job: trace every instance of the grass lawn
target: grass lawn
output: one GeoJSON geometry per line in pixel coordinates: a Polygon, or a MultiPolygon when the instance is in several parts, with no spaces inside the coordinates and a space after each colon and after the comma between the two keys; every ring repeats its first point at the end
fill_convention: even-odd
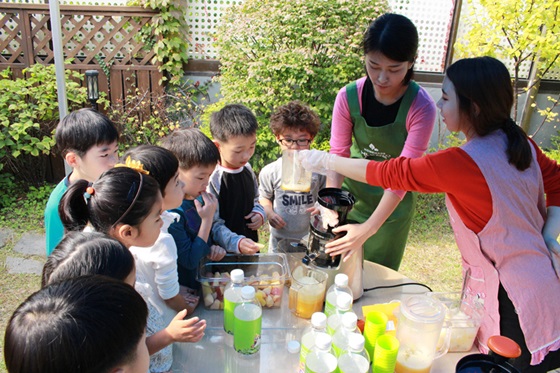
{"type": "MultiPolygon", "coordinates": [[[[442,195],[420,195],[416,215],[412,227],[400,272],[413,279],[429,286],[435,291],[460,291],[461,283],[460,256],[454,240],[444,204],[442,195]]],[[[44,258],[23,255],[13,251],[14,244],[22,233],[27,231],[44,232],[42,217],[44,206],[50,192],[50,188],[34,190],[32,195],[25,196],[19,199],[14,198],[10,204],[0,205],[0,228],[12,228],[15,232],[14,239],[0,249],[0,350],[2,357],[0,361],[0,372],[6,372],[3,356],[4,334],[6,323],[17,306],[29,295],[40,288],[40,276],[32,275],[9,274],[5,265],[7,256],[43,260],[44,258]]],[[[261,241],[266,242],[266,234],[262,234],[261,241]]]]}

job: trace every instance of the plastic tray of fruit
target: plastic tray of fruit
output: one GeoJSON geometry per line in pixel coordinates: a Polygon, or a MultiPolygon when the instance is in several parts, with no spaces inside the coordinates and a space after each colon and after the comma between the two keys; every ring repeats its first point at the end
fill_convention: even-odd
{"type": "Polygon", "coordinates": [[[215,262],[205,258],[201,259],[198,269],[197,280],[201,283],[204,306],[208,309],[219,310],[223,309],[223,296],[226,285],[230,282],[230,272],[234,269],[238,268],[243,270],[245,275],[245,284],[253,286],[256,291],[255,295],[263,308],[277,308],[281,306],[284,284],[289,278],[289,271],[285,254],[281,253],[245,255],[228,254],[220,261],[215,262]]]}

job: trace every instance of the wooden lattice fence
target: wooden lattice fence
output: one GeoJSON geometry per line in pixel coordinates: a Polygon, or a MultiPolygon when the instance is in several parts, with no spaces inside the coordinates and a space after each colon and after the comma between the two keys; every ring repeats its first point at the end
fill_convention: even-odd
{"type": "MultiPolygon", "coordinates": [[[[156,12],[137,7],[60,5],[63,53],[67,61],[66,68],[84,73],[87,69],[99,70],[99,90],[107,93],[112,104],[118,104],[126,100],[127,93],[133,93],[136,87],[142,92],[161,93],[163,89],[159,82],[162,76],[158,69],[151,61],[154,56],[152,49],[146,50],[144,42],[137,37],[143,25],[151,21],[156,12]]],[[[23,77],[22,69],[36,63],[47,64],[54,63],[53,46],[49,11],[48,5],[40,4],[0,3],[0,70],[11,67],[14,77],[23,77]]]]}

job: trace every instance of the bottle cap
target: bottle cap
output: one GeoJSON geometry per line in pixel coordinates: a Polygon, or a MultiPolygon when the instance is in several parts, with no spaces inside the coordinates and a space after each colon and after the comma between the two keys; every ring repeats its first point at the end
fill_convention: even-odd
{"type": "Polygon", "coordinates": [[[358,333],[351,333],[348,338],[348,347],[351,349],[355,351],[360,351],[364,349],[365,341],[365,339],[363,335],[358,333]]]}
{"type": "Polygon", "coordinates": [[[336,302],[336,306],[338,309],[347,310],[351,308],[353,300],[351,296],[349,294],[345,293],[341,293],[337,295],[336,302]]]}
{"type": "Polygon", "coordinates": [[[339,287],[344,287],[348,286],[348,277],[347,275],[343,273],[340,273],[336,275],[334,281],[335,285],[339,287]]]}
{"type": "Polygon", "coordinates": [[[311,323],[313,327],[322,329],[326,328],[327,324],[327,316],[322,312],[315,312],[314,314],[313,312],[311,319],[311,323]]]}
{"type": "Polygon", "coordinates": [[[242,298],[246,300],[249,300],[254,298],[255,296],[255,289],[251,286],[244,286],[241,291],[242,298]]]}
{"type": "Polygon", "coordinates": [[[287,348],[289,352],[290,353],[294,354],[299,352],[300,350],[300,344],[299,342],[295,340],[292,340],[287,343],[287,348]]]}
{"type": "Polygon", "coordinates": [[[327,350],[331,348],[332,339],[330,335],[326,333],[321,332],[317,334],[315,338],[315,346],[319,349],[323,350],[327,350]]]}
{"type": "Polygon", "coordinates": [[[357,325],[357,315],[353,312],[347,312],[342,315],[341,320],[341,324],[342,324],[344,328],[349,329],[355,330],[357,325]]]}
{"type": "Polygon", "coordinates": [[[230,275],[231,277],[231,281],[234,283],[242,283],[244,280],[244,273],[242,269],[236,269],[232,270],[230,275]]]}

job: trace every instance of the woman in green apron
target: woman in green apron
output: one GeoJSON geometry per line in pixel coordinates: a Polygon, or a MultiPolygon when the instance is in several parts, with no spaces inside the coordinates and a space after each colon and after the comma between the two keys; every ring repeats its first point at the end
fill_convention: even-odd
{"type": "MultiPolygon", "coordinates": [[[[384,14],[375,20],[365,33],[363,43],[367,76],[349,84],[338,93],[334,107],[330,141],[331,153],[346,157],[361,158],[380,161],[401,156],[413,158],[419,157],[426,151],[435,121],[436,109],[434,101],[425,90],[412,80],[413,68],[418,46],[418,34],[415,26],[407,17],[395,14],[384,14]]],[[[356,204],[347,219],[357,224],[348,224],[337,228],[336,232],[346,232],[345,236],[326,245],[330,249],[357,249],[363,245],[365,259],[398,270],[402,259],[415,207],[416,196],[412,193],[388,190],[347,179],[338,174],[330,173],[327,180],[327,187],[340,187],[351,192],[356,198],[356,204]]]]}

